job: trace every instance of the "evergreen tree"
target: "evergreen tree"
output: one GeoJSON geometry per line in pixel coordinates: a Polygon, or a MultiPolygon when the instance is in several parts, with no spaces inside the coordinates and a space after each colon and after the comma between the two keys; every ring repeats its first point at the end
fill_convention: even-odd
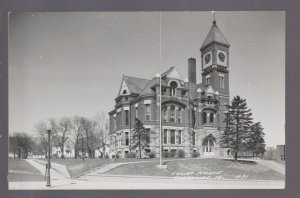
{"type": "Polygon", "coordinates": [[[263,154],[265,151],[265,144],[264,135],[263,129],[260,122],[259,122],[251,125],[250,130],[249,140],[247,146],[248,149],[252,151],[254,155],[258,156],[259,154],[263,154]]]}
{"type": "Polygon", "coordinates": [[[137,118],[135,118],[135,124],[133,129],[133,133],[131,139],[130,149],[134,149],[138,148],[139,150],[139,156],[141,159],[141,151],[150,146],[147,143],[147,136],[146,129],[144,127],[142,122],[137,118]]]}
{"type": "Polygon", "coordinates": [[[239,96],[235,96],[231,102],[231,105],[225,105],[228,111],[226,112],[224,121],[226,124],[225,130],[221,138],[221,146],[223,147],[230,148],[234,153],[234,157],[235,161],[237,160],[238,156],[238,152],[241,148],[246,146],[249,139],[250,127],[252,123],[252,117],[251,109],[248,109],[246,102],[246,99],[243,99],[239,96]]]}

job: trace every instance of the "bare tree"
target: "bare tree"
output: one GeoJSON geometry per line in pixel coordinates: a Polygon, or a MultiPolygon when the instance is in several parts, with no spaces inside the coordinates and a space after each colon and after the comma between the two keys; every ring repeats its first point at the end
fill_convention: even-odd
{"type": "MultiPolygon", "coordinates": [[[[83,138],[83,131],[81,123],[82,117],[76,116],[74,116],[72,120],[73,125],[74,137],[73,135],[74,139],[74,145],[75,155],[75,159],[77,159],[80,145],[80,138],[83,138]]],[[[83,141],[82,139],[81,143],[83,141]]],[[[83,147],[83,145],[80,146],[83,147]]],[[[83,150],[83,149],[84,148],[80,149],[83,150]]]]}
{"type": "Polygon", "coordinates": [[[107,114],[102,111],[98,114],[97,113],[95,117],[96,125],[96,132],[97,142],[99,146],[98,147],[99,152],[101,153],[101,157],[104,158],[105,156],[106,151],[106,147],[109,146],[108,140],[109,136],[108,134],[109,130],[109,122],[107,114]],[[101,150],[99,149],[102,148],[101,150]]]}
{"type": "Polygon", "coordinates": [[[9,151],[13,153],[15,159],[16,155],[16,153],[18,149],[17,140],[16,142],[16,137],[14,136],[9,136],[9,151]]]}
{"type": "Polygon", "coordinates": [[[61,152],[61,158],[62,158],[66,157],[64,155],[65,145],[66,143],[69,139],[70,135],[73,125],[70,117],[62,117],[57,123],[56,121],[52,119],[50,122],[52,122],[53,132],[53,136],[55,140],[58,147],[60,148],[61,152]]]}
{"type": "Polygon", "coordinates": [[[31,136],[26,133],[15,133],[15,135],[9,137],[10,143],[9,141],[10,146],[11,144],[14,145],[14,158],[15,156],[16,151],[18,155],[18,158],[28,158],[28,155],[31,151],[32,152],[34,145],[34,141],[33,141],[31,136]]]}
{"type": "Polygon", "coordinates": [[[94,158],[95,157],[96,139],[95,131],[96,123],[95,121],[84,117],[82,118],[81,119],[81,124],[83,132],[85,135],[85,137],[86,141],[85,141],[87,149],[88,149],[88,153],[90,158],[94,158]]]}
{"type": "Polygon", "coordinates": [[[45,158],[48,154],[47,155],[48,151],[48,142],[46,128],[46,122],[42,121],[39,121],[39,122],[35,124],[35,130],[38,134],[38,135],[40,142],[39,142],[41,147],[42,147],[45,152],[45,158]]]}

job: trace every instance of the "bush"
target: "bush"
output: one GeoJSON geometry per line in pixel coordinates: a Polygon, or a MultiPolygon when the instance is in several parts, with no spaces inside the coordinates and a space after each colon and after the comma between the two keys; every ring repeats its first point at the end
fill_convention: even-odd
{"type": "Polygon", "coordinates": [[[167,158],[171,155],[170,154],[168,151],[164,151],[163,153],[163,157],[166,158],[167,158]]]}
{"type": "Polygon", "coordinates": [[[192,153],[192,157],[195,158],[199,157],[200,155],[201,154],[197,151],[193,151],[192,153]]]}
{"type": "Polygon", "coordinates": [[[178,149],[178,157],[180,158],[184,158],[185,157],[185,153],[184,150],[180,149],[179,151],[178,149]]]}
{"type": "Polygon", "coordinates": [[[150,159],[151,158],[154,158],[155,156],[155,152],[151,151],[149,154],[150,159]]]}
{"type": "Polygon", "coordinates": [[[126,156],[126,158],[136,158],[136,153],[134,152],[129,152],[126,156]]]}
{"type": "Polygon", "coordinates": [[[177,151],[175,150],[171,150],[170,155],[171,158],[175,157],[177,153],[177,151]]]}

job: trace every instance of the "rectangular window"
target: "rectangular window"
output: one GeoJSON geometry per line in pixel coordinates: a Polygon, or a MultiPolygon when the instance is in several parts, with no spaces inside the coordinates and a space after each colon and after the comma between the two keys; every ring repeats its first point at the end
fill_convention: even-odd
{"type": "Polygon", "coordinates": [[[127,110],[125,110],[125,125],[129,125],[129,111],[127,110]]]}
{"type": "Polygon", "coordinates": [[[117,125],[116,121],[116,117],[114,117],[113,120],[113,129],[116,130],[116,125],[117,125]]]}
{"type": "Polygon", "coordinates": [[[192,139],[192,144],[195,145],[195,132],[193,132],[192,139]]]}
{"type": "Polygon", "coordinates": [[[181,123],[182,119],[182,111],[180,107],[179,106],[177,113],[177,117],[178,123],[181,123]]]}
{"type": "Polygon", "coordinates": [[[146,143],[149,144],[150,144],[150,134],[151,130],[149,128],[147,129],[146,130],[146,143]]]}
{"type": "Polygon", "coordinates": [[[129,133],[127,132],[125,132],[125,145],[128,146],[129,146],[129,133]]]}
{"type": "Polygon", "coordinates": [[[182,131],[180,130],[178,130],[177,134],[176,138],[177,136],[177,144],[181,144],[181,135],[182,131]]]}
{"type": "Polygon", "coordinates": [[[175,130],[170,130],[170,144],[175,144],[175,130]]]}
{"type": "Polygon", "coordinates": [[[221,89],[224,89],[225,88],[224,81],[224,76],[221,76],[220,74],[219,79],[219,84],[221,89]]]}
{"type": "Polygon", "coordinates": [[[135,107],[135,118],[138,118],[138,107],[135,107]]]}
{"type": "Polygon", "coordinates": [[[121,113],[119,111],[117,114],[117,126],[121,126],[121,113]]]}
{"type": "Polygon", "coordinates": [[[145,115],[146,113],[145,119],[146,121],[150,121],[151,114],[150,109],[150,104],[145,104],[145,115]]]}
{"type": "Polygon", "coordinates": [[[166,129],[164,129],[164,134],[163,141],[164,139],[164,144],[167,144],[168,132],[168,130],[166,129]]]}
{"type": "Polygon", "coordinates": [[[210,83],[210,76],[207,76],[206,79],[206,85],[209,85],[210,83]]]}

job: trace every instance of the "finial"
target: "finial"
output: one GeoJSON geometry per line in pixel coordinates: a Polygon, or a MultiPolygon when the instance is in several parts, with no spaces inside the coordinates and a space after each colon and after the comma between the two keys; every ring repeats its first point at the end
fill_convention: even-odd
{"type": "Polygon", "coordinates": [[[215,15],[215,11],[212,11],[212,13],[214,17],[213,24],[216,24],[215,15]]]}

